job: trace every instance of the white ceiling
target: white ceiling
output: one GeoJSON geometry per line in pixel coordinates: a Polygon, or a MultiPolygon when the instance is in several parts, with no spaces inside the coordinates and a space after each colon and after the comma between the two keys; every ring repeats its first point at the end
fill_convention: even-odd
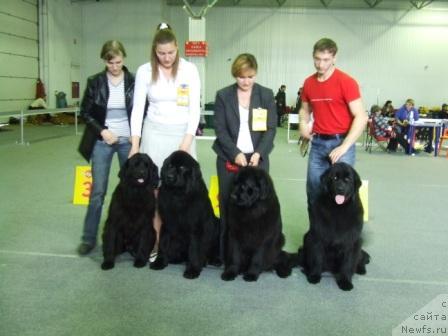
{"type": "MultiPolygon", "coordinates": [[[[339,9],[367,9],[371,8],[393,10],[420,9],[448,9],[448,0],[374,0],[218,0],[215,6],[238,7],[271,7],[269,8],[282,7],[322,8],[339,9]]],[[[202,7],[215,1],[213,0],[185,0],[192,6],[197,6],[202,7]]],[[[166,4],[173,6],[184,6],[184,0],[166,0],[166,4]]]]}

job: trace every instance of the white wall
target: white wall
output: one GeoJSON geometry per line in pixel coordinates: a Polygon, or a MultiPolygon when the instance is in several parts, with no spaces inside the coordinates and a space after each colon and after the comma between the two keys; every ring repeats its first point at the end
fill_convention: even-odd
{"type": "Polygon", "coordinates": [[[231,81],[229,72],[231,61],[239,52],[252,52],[259,61],[259,70],[258,81],[271,87],[275,92],[282,83],[287,84],[287,99],[289,104],[293,104],[298,88],[306,77],[314,71],[311,55],[313,44],[321,37],[329,37],[335,40],[339,47],[337,66],[357,79],[361,86],[366,107],[377,102],[381,103],[391,98],[396,106],[401,105],[407,97],[413,97],[418,105],[439,105],[444,101],[448,101],[448,69],[445,65],[448,52],[448,11],[419,11],[401,12],[366,10],[361,11],[317,9],[313,10],[295,9],[275,9],[213,8],[207,15],[207,37],[210,43],[210,56],[207,61],[208,100],[213,100],[213,91],[231,81]]]}
{"type": "Polygon", "coordinates": [[[29,105],[35,98],[35,86],[38,75],[38,41],[37,8],[37,0],[22,1],[16,0],[2,0],[0,12],[0,112],[9,111],[17,111],[29,105]]]}
{"type": "MultiPolygon", "coordinates": [[[[233,82],[230,73],[231,61],[241,52],[252,52],[259,61],[258,82],[276,91],[281,84],[286,84],[288,105],[294,103],[297,90],[305,78],[314,71],[311,55],[314,42],[324,36],[332,38],[339,44],[337,66],[357,79],[361,86],[366,108],[372,104],[390,99],[399,107],[408,96],[414,98],[417,105],[436,106],[448,100],[448,69],[445,65],[448,53],[448,11],[422,10],[398,11],[374,10],[349,10],[276,8],[270,9],[235,7],[214,7],[207,13],[206,34],[209,45],[209,55],[206,60],[206,75],[205,102],[214,100],[216,90],[233,82]]],[[[68,68],[69,50],[73,51],[73,46],[62,45],[77,37],[83,46],[74,48],[75,55],[80,50],[80,77],[83,90],[87,76],[100,71],[103,67],[99,54],[102,43],[109,39],[118,39],[123,42],[128,53],[127,64],[132,72],[140,65],[148,61],[150,44],[156,25],[163,20],[169,22],[176,32],[183,56],[183,45],[188,36],[188,17],[181,7],[166,6],[163,0],[132,0],[124,2],[119,0],[70,2],[70,0],[47,0],[55,5],[61,6],[72,15],[54,19],[54,25],[62,32],[49,35],[59,41],[55,45],[59,51],[54,50],[56,68],[53,87],[63,87],[68,82],[66,71],[59,71],[68,68]],[[72,29],[65,26],[68,21],[73,25],[72,29]]]]}
{"type": "Polygon", "coordinates": [[[138,66],[149,61],[151,42],[157,26],[161,22],[169,22],[175,31],[182,51],[184,42],[188,34],[188,18],[180,7],[169,8],[164,5],[164,1],[156,0],[151,1],[143,0],[121,1],[114,0],[102,2],[89,2],[82,3],[82,25],[84,41],[84,46],[82,57],[83,68],[82,73],[84,87],[87,77],[104,69],[104,64],[100,57],[100,51],[103,43],[108,40],[113,39],[119,40],[124,44],[127,54],[126,64],[131,71],[135,72],[138,66]]]}
{"type": "Polygon", "coordinates": [[[84,65],[81,56],[83,45],[83,32],[81,24],[81,7],[69,0],[41,0],[41,22],[42,26],[41,37],[42,41],[41,62],[42,76],[46,88],[48,99],[49,108],[55,108],[55,91],[62,91],[67,94],[66,98],[69,105],[77,103],[78,99],[72,99],[71,81],[81,81],[81,70],[84,65]]]}

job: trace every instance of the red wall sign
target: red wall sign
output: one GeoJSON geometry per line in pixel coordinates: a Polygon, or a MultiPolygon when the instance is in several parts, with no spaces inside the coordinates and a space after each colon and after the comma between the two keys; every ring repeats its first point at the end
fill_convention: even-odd
{"type": "Polygon", "coordinates": [[[185,44],[185,56],[195,56],[204,57],[208,55],[208,45],[206,41],[186,41],[185,44]]]}

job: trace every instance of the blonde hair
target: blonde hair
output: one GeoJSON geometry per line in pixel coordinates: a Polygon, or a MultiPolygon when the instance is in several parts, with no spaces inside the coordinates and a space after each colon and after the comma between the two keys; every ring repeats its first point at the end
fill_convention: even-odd
{"type": "Polygon", "coordinates": [[[125,49],[123,45],[120,41],[116,40],[109,40],[103,44],[100,55],[101,59],[106,60],[104,61],[109,61],[115,57],[118,56],[126,57],[126,53],[125,49]]]}
{"type": "Polygon", "coordinates": [[[412,104],[410,105],[415,106],[415,104],[414,100],[409,98],[410,99],[407,99],[405,104],[412,104]]]}
{"type": "MultiPolygon", "coordinates": [[[[158,67],[159,63],[156,51],[157,46],[160,44],[174,43],[176,47],[178,46],[176,37],[173,31],[169,25],[165,23],[161,23],[157,26],[157,30],[152,42],[151,55],[152,80],[152,82],[156,82],[159,76],[159,72],[158,67]]],[[[177,75],[180,60],[179,53],[178,49],[176,53],[176,58],[173,64],[172,69],[172,76],[175,78],[177,75]]]]}
{"type": "Polygon", "coordinates": [[[256,59],[252,54],[247,53],[243,53],[243,54],[238,55],[236,59],[234,61],[231,68],[231,73],[234,78],[239,77],[242,73],[244,71],[248,69],[251,69],[257,72],[258,67],[256,59]]]}

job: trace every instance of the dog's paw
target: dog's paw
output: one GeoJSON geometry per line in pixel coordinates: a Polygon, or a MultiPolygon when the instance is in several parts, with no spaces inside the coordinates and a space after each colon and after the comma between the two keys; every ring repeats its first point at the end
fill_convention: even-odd
{"type": "Polygon", "coordinates": [[[162,259],[158,258],[154,261],[155,262],[150,263],[150,268],[154,270],[160,270],[164,269],[167,265],[168,264],[164,263],[162,259]]]}
{"type": "Polygon", "coordinates": [[[109,270],[113,268],[114,268],[114,262],[112,261],[104,261],[101,265],[102,270],[109,270]]]}
{"type": "Polygon", "coordinates": [[[356,269],[356,273],[361,275],[365,275],[367,272],[366,273],[366,269],[365,265],[358,265],[356,269]]]}
{"type": "Polygon", "coordinates": [[[337,284],[340,289],[345,291],[349,291],[353,289],[353,285],[349,280],[345,279],[339,279],[338,281],[337,279],[337,284]]]}
{"type": "Polygon", "coordinates": [[[259,274],[250,273],[246,273],[243,275],[243,279],[248,282],[253,282],[258,280],[259,274]]]}
{"type": "Polygon", "coordinates": [[[221,279],[225,281],[231,281],[235,279],[237,275],[235,272],[231,271],[224,271],[221,275],[221,279]]]}
{"type": "Polygon", "coordinates": [[[137,258],[134,262],[134,267],[139,268],[141,268],[145,266],[147,262],[146,260],[138,259],[137,258]]]}
{"type": "Polygon", "coordinates": [[[200,273],[200,271],[193,269],[186,269],[183,274],[184,278],[189,279],[194,279],[199,277],[200,273]]]}
{"type": "Polygon", "coordinates": [[[288,267],[284,265],[280,265],[275,268],[275,270],[277,275],[281,278],[285,278],[291,275],[292,270],[291,267],[288,267]]]}
{"type": "Polygon", "coordinates": [[[309,274],[311,275],[307,275],[307,279],[309,283],[314,284],[316,284],[320,282],[321,280],[321,275],[315,274],[309,274]]]}

